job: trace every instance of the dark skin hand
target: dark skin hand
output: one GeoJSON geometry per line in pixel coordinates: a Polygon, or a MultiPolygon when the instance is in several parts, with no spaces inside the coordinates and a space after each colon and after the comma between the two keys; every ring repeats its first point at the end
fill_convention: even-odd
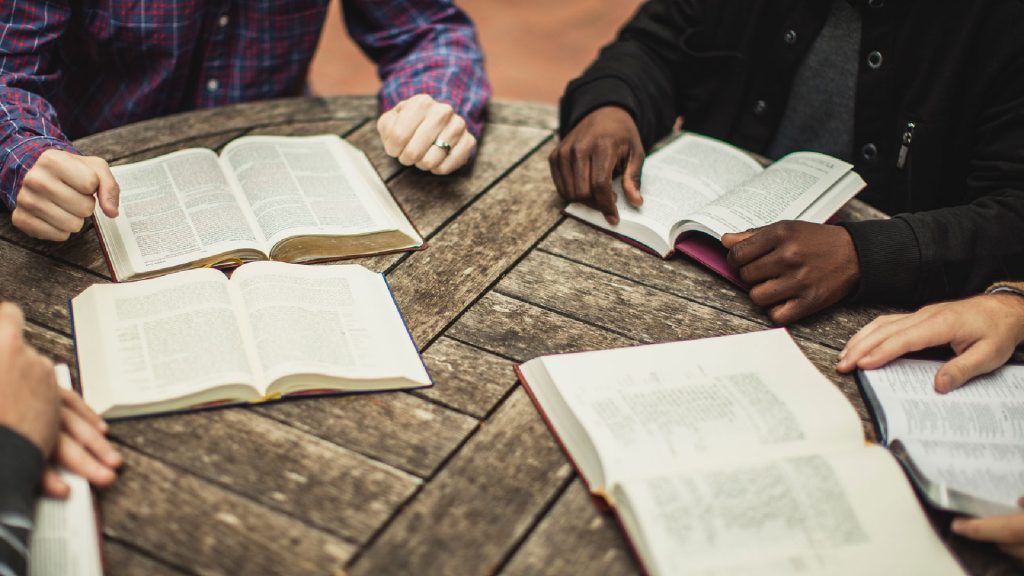
{"type": "Polygon", "coordinates": [[[772,321],[779,325],[787,325],[837,303],[854,289],[860,278],[859,262],[852,239],[847,231],[839,226],[793,221],[785,221],[749,231],[722,235],[722,243],[729,250],[728,261],[739,273],[740,278],[752,287],[749,298],[757,305],[766,308],[772,321]]]}
{"type": "Polygon", "coordinates": [[[619,107],[607,106],[598,109],[584,117],[568,135],[562,140],[549,157],[551,172],[558,192],[566,201],[585,203],[602,212],[611,226],[617,224],[619,220],[612,180],[619,173],[623,173],[623,188],[626,199],[633,206],[641,206],[640,179],[645,154],[639,133],[631,115],[619,107]]]}

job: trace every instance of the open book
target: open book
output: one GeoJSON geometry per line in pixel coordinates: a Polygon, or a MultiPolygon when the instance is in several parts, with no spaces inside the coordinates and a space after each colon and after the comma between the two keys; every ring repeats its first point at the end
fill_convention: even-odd
{"type": "Polygon", "coordinates": [[[613,507],[648,574],[684,574],[963,574],[931,527],[897,462],[880,446],[867,446],[859,418],[843,394],[815,369],[783,329],[710,339],[541,357],[517,367],[522,382],[591,491],[613,507]]]}
{"type": "Polygon", "coordinates": [[[183,150],[146,161],[111,168],[121,190],[119,217],[108,219],[97,206],[93,216],[115,279],[119,281],[150,277],[187,268],[236,265],[247,261],[268,259],[300,263],[344,258],[420,247],[424,241],[406,217],[365,155],[357,148],[334,135],[304,137],[248,136],[229,143],[219,156],[211,150],[199,148],[183,150]]]}
{"type": "Polygon", "coordinates": [[[644,202],[639,209],[626,203],[619,178],[614,182],[620,223],[610,226],[600,212],[583,204],[573,203],[566,208],[566,213],[639,245],[663,257],[668,257],[678,249],[735,283],[743,285],[725,261],[725,252],[719,242],[722,234],[740,232],[784,220],[801,220],[823,224],[867,185],[849,163],[820,153],[808,152],[793,153],[764,168],[746,152],[720,141],[691,133],[686,133],[649,157],[643,167],[641,190],[644,202]]]}
{"type": "Polygon", "coordinates": [[[221,271],[210,269],[192,270],[135,283],[94,285],[72,300],[73,323],[83,398],[99,415],[114,418],[180,410],[222,403],[261,402],[292,394],[332,391],[365,391],[429,386],[431,381],[383,276],[358,265],[304,266],[272,262],[256,262],[239,267],[229,280],[221,271]]]}
{"type": "Polygon", "coordinates": [[[880,438],[901,461],[912,479],[932,505],[938,508],[980,516],[1023,513],[1016,501],[1024,494],[1024,377],[1024,365],[1007,365],[990,374],[975,378],[962,388],[942,395],[934,391],[934,378],[942,362],[929,360],[900,359],[880,369],[858,372],[858,380],[875,417],[880,438]]]}
{"type": "MultiPolygon", "coordinates": [[[[29,543],[28,576],[103,576],[100,546],[100,535],[91,488],[85,478],[61,469],[58,473],[71,489],[69,496],[63,500],[46,497],[40,497],[36,504],[34,524],[29,543]]],[[[64,389],[72,390],[70,374],[66,365],[61,364],[55,367],[59,385],[64,389]]]]}

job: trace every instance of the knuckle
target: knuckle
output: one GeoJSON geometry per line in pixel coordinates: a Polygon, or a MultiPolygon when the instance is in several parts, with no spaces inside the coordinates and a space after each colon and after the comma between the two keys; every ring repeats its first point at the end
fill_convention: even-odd
{"type": "Polygon", "coordinates": [[[451,121],[456,131],[461,132],[465,130],[467,126],[465,119],[461,116],[455,115],[451,121]]]}
{"type": "MultiPolygon", "coordinates": [[[[32,169],[24,176],[22,184],[24,188],[36,190],[42,188],[45,181],[41,170],[32,169]]],[[[43,170],[47,170],[46,166],[40,166],[43,170]]]]}

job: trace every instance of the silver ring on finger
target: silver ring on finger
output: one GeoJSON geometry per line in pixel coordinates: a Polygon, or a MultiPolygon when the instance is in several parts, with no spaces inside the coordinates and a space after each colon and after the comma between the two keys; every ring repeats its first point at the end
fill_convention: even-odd
{"type": "Polygon", "coordinates": [[[452,150],[452,145],[446,141],[438,137],[431,145],[439,148],[447,155],[452,150]]]}

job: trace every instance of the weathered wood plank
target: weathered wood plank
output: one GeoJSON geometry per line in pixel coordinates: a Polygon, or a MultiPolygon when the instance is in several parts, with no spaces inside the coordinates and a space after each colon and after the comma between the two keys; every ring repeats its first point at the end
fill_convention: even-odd
{"type": "Polygon", "coordinates": [[[300,430],[423,478],[429,477],[463,440],[478,423],[475,419],[406,393],[382,393],[294,400],[256,407],[254,411],[300,430]]]}
{"type": "Polygon", "coordinates": [[[71,330],[69,319],[68,301],[90,285],[105,281],[93,274],[35,253],[6,241],[0,241],[0,300],[8,300],[19,304],[29,319],[43,326],[64,334],[70,334],[71,330]]]}
{"type": "Polygon", "coordinates": [[[311,136],[325,134],[332,134],[345,137],[368,122],[366,118],[342,118],[340,119],[297,121],[280,124],[263,125],[244,132],[245,135],[299,136],[311,136]]]}
{"type": "Polygon", "coordinates": [[[114,576],[180,576],[188,573],[143,555],[134,549],[122,543],[106,537],[103,543],[103,558],[107,574],[114,576]]]}
{"type": "Polygon", "coordinates": [[[501,572],[505,576],[526,576],[548,574],[600,574],[604,576],[631,575],[640,573],[640,567],[631,553],[623,532],[612,515],[599,513],[583,482],[577,478],[570,485],[501,572]]]}
{"type": "Polygon", "coordinates": [[[76,146],[85,153],[110,158],[116,158],[145,151],[151,147],[173,145],[188,139],[229,130],[247,130],[257,126],[345,118],[364,119],[376,115],[376,105],[364,98],[355,97],[340,99],[308,98],[289,98],[239,104],[224,107],[187,112],[144,121],[85,137],[75,141],[76,146]]]}
{"type": "Polygon", "coordinates": [[[551,147],[550,143],[532,154],[521,167],[491,190],[431,239],[431,248],[411,255],[389,277],[396,301],[405,315],[414,338],[422,346],[429,342],[561,218],[547,166],[547,155],[551,147]]]}
{"type": "MultiPolygon", "coordinates": [[[[410,216],[421,233],[429,237],[457,212],[487,189],[551,135],[547,131],[524,127],[512,127],[492,124],[489,129],[493,137],[481,142],[475,161],[468,167],[448,176],[436,176],[413,168],[405,171],[391,182],[391,188],[397,200],[410,216]]],[[[539,193],[553,192],[554,188],[547,170],[545,154],[543,172],[537,169],[538,161],[532,156],[528,166],[517,169],[513,177],[533,190],[532,202],[536,202],[538,213],[549,203],[547,198],[538,197],[539,193]]],[[[525,196],[517,212],[525,212],[520,208],[533,205],[525,196]]],[[[503,213],[502,217],[511,218],[515,214],[503,213]]]]}
{"type": "Polygon", "coordinates": [[[512,395],[455,456],[452,460],[388,526],[380,536],[358,557],[350,569],[350,574],[473,574],[494,573],[501,561],[535,521],[572,471],[525,393],[521,389],[512,395]]]}
{"type": "Polygon", "coordinates": [[[423,358],[434,381],[433,387],[413,392],[418,395],[479,418],[485,417],[516,382],[511,362],[457,341],[441,337],[423,353],[423,358]]]}
{"type": "Polygon", "coordinates": [[[121,443],[194,475],[217,483],[236,493],[355,543],[366,541],[418,487],[421,481],[414,477],[245,409],[220,410],[213,418],[211,413],[192,413],[112,423],[110,435],[121,443]]]}
{"type": "Polygon", "coordinates": [[[450,328],[446,331],[446,335],[495,353],[522,362],[540,355],[584,351],[635,345],[637,341],[567,317],[492,291],[488,293],[476,303],[450,328]]]}
{"type": "Polygon", "coordinates": [[[101,493],[100,499],[106,535],[148,552],[158,559],[171,565],[191,567],[196,573],[216,575],[249,574],[337,574],[355,550],[352,544],[238,496],[213,484],[184,473],[130,449],[124,449],[125,465],[120,478],[112,487],[101,493]]]}
{"type": "Polygon", "coordinates": [[[32,323],[27,322],[25,332],[27,342],[56,363],[67,363],[70,369],[72,380],[77,382],[77,364],[74,352],[74,345],[70,337],[32,323]]]}
{"type": "MultiPolygon", "coordinates": [[[[573,219],[567,219],[539,246],[542,250],[645,284],[733,315],[749,319],[765,326],[773,325],[762,309],[752,304],[745,293],[700,265],[681,255],[667,260],[653,256],[573,219]]],[[[790,327],[794,333],[831,347],[844,343],[859,329],[880,314],[891,313],[896,309],[878,306],[854,306],[842,304],[797,323],[790,327]]]]}
{"type": "MultiPolygon", "coordinates": [[[[487,108],[487,123],[492,124],[501,124],[539,128],[555,132],[558,128],[558,113],[556,107],[548,104],[533,102],[498,100],[492,102],[487,108]]],[[[485,131],[484,138],[491,137],[485,131]]]]}

